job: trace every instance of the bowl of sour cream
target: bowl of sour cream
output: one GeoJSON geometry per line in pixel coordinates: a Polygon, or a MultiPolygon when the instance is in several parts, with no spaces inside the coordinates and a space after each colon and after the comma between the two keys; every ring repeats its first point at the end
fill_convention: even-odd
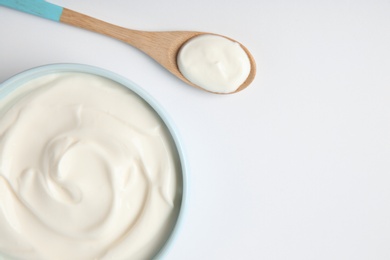
{"type": "Polygon", "coordinates": [[[0,255],[13,259],[146,259],[159,258],[172,242],[182,218],[185,203],[187,166],[182,143],[172,122],[157,102],[137,85],[125,78],[104,69],[81,64],[54,64],[34,68],[16,75],[0,84],[0,255]]]}

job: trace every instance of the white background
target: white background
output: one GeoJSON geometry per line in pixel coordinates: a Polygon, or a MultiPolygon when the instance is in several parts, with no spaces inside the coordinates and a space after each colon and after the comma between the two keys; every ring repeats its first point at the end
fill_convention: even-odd
{"type": "Polygon", "coordinates": [[[188,30],[207,31],[226,35],[245,44],[257,60],[258,74],[253,84],[241,93],[230,95],[215,95],[191,88],[172,76],[144,54],[121,42],[89,32],[0,7],[0,82],[21,71],[40,65],[65,62],[89,64],[113,71],[135,82],[152,95],[170,115],[182,136],[190,166],[190,195],[184,222],[175,242],[166,256],[166,260],[233,259],[291,260],[390,260],[390,0],[349,1],[345,0],[318,1],[210,0],[185,1],[175,0],[154,1],[92,0],[56,0],[52,2],[128,28],[147,30],[188,30]]]}

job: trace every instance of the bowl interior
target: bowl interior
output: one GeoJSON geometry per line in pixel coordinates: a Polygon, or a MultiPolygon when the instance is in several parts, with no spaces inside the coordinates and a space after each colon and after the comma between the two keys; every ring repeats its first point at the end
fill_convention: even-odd
{"type": "Polygon", "coordinates": [[[66,72],[74,72],[91,74],[103,77],[112,80],[129,89],[136,94],[152,108],[162,120],[170,134],[177,153],[179,163],[180,163],[179,189],[181,190],[181,197],[179,203],[178,201],[179,212],[173,228],[161,249],[156,253],[156,258],[162,257],[172,243],[182,220],[186,200],[187,184],[187,174],[188,168],[184,153],[184,149],[176,128],[166,112],[162,108],[152,97],[141,88],[133,82],[115,73],[99,68],[87,65],[77,64],[52,64],[31,69],[23,72],[12,77],[0,85],[0,99],[2,99],[16,89],[26,83],[34,79],[50,74],[66,72]]]}

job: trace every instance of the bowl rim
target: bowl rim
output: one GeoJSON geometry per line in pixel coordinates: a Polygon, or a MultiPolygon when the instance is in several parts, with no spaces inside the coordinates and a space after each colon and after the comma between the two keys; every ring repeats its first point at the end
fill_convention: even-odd
{"type": "Polygon", "coordinates": [[[153,97],[137,84],[131,80],[109,70],[90,65],[78,63],[54,63],[52,64],[41,65],[23,71],[12,76],[0,83],[0,99],[3,99],[7,95],[25,83],[39,77],[54,73],[71,72],[87,73],[103,77],[116,82],[131,90],[147,103],[158,115],[162,120],[167,128],[172,138],[178,154],[181,167],[181,178],[182,182],[181,193],[181,201],[179,206],[179,210],[176,221],[170,233],[160,249],[156,253],[152,259],[159,259],[164,257],[172,246],[182,226],[185,213],[188,201],[188,174],[189,169],[184,146],[177,128],[168,114],[162,107],[153,97]]]}

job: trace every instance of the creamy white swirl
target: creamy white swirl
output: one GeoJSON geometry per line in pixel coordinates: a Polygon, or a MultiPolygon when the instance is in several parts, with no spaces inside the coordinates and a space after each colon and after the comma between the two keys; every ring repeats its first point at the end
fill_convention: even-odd
{"type": "Polygon", "coordinates": [[[167,238],[177,217],[181,194],[180,166],[177,154],[169,133],[159,116],[138,96],[118,83],[99,76],[83,73],[55,73],[33,80],[15,91],[0,102],[0,252],[11,257],[28,259],[149,259],[158,251],[167,238]]]}
{"type": "Polygon", "coordinates": [[[230,40],[224,37],[210,34],[204,34],[191,39],[182,46],[178,54],[177,61],[180,72],[190,81],[196,85],[212,92],[219,93],[230,93],[235,91],[244,83],[251,71],[251,64],[247,54],[239,43],[230,40]]]}

